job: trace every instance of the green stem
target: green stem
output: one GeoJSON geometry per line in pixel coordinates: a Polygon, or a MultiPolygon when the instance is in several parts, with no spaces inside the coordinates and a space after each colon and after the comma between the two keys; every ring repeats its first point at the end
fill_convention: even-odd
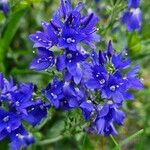
{"type": "Polygon", "coordinates": [[[58,136],[54,138],[45,140],[44,140],[40,142],[36,143],[39,145],[46,145],[54,143],[63,139],[65,137],[61,135],[58,136]]]}
{"type": "Polygon", "coordinates": [[[110,135],[110,136],[112,140],[116,146],[117,150],[121,150],[121,147],[120,146],[112,135],[110,135]]]}
{"type": "Polygon", "coordinates": [[[83,138],[83,143],[82,141],[83,146],[84,146],[87,136],[87,134],[85,134],[83,138]]]}
{"type": "Polygon", "coordinates": [[[43,122],[43,123],[38,126],[37,129],[39,130],[43,128],[50,119],[51,118],[46,118],[43,122]]]}

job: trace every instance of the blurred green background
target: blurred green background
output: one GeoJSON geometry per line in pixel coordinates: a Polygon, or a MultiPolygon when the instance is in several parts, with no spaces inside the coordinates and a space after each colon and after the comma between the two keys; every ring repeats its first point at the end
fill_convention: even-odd
{"type": "MultiPolygon", "coordinates": [[[[136,99],[133,101],[126,102],[123,108],[127,116],[123,127],[118,128],[119,134],[115,139],[108,137],[107,138],[100,136],[88,135],[82,131],[82,126],[77,129],[79,123],[82,124],[82,118],[79,118],[78,112],[72,112],[68,117],[66,112],[58,111],[51,109],[47,119],[43,120],[42,124],[36,128],[28,127],[29,131],[31,131],[38,141],[27,149],[32,150],[113,150],[121,149],[124,150],[150,150],[150,8],[150,1],[144,0],[141,3],[141,7],[143,14],[143,24],[140,32],[127,33],[124,27],[120,22],[121,12],[125,9],[126,1],[124,0],[101,0],[97,5],[91,0],[83,0],[86,4],[84,11],[91,9],[97,12],[101,19],[98,25],[99,30],[98,32],[102,38],[101,42],[97,44],[97,50],[105,48],[107,41],[111,39],[114,43],[115,50],[120,51],[128,47],[129,55],[135,63],[139,63],[141,67],[140,74],[145,86],[145,89],[139,92],[135,92],[136,99]],[[72,122],[71,126],[68,122],[72,122]]],[[[59,0],[9,0],[10,12],[5,16],[1,10],[0,13],[0,71],[4,73],[8,78],[11,74],[17,82],[32,82],[38,85],[39,89],[43,88],[51,79],[53,75],[47,72],[36,72],[28,69],[30,62],[34,56],[32,44],[28,37],[29,34],[42,29],[40,24],[42,20],[49,21],[53,12],[59,6],[59,0]]],[[[7,141],[0,141],[0,150],[7,150],[8,146],[7,141]]],[[[75,0],[71,2],[76,5],[80,0],[75,0]]]]}

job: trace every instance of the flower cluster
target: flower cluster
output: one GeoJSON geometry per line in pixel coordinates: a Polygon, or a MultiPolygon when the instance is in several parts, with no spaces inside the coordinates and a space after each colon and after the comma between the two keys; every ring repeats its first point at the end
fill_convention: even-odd
{"type": "MultiPolygon", "coordinates": [[[[111,134],[115,135],[118,133],[115,129],[113,124],[116,123],[119,125],[123,125],[123,120],[125,117],[125,115],[120,109],[123,104],[125,100],[133,100],[134,96],[129,92],[130,89],[139,90],[143,88],[143,84],[139,80],[137,77],[139,66],[135,65],[130,71],[131,61],[127,59],[122,53],[116,54],[114,53],[111,41],[110,40],[108,47],[106,51],[99,51],[99,54],[93,50],[92,57],[91,61],[87,60],[88,61],[80,62],[76,61],[76,59],[72,59],[75,66],[71,65],[69,69],[68,69],[64,62],[60,63],[63,67],[65,71],[64,72],[64,76],[63,80],[59,80],[55,77],[52,83],[48,84],[46,88],[42,90],[43,93],[46,97],[55,107],[67,110],[71,110],[76,108],[80,108],[82,110],[84,118],[89,121],[91,121],[91,125],[89,129],[90,132],[101,134],[106,136],[111,134]]],[[[76,56],[75,54],[71,56],[76,56]]]]}
{"type": "Polygon", "coordinates": [[[134,96],[130,93],[130,89],[137,90],[143,89],[143,85],[137,77],[139,66],[137,65],[131,68],[131,62],[130,60],[126,58],[125,54],[121,53],[115,54],[113,48],[111,41],[109,41],[108,46],[106,51],[99,51],[99,53],[93,52],[92,57],[93,57],[93,61],[91,65],[91,70],[92,74],[89,78],[84,81],[85,85],[89,90],[94,91],[94,96],[97,92],[99,93],[98,97],[94,97],[94,99],[90,99],[95,109],[94,112],[94,120],[92,117],[92,122],[93,122],[89,130],[95,133],[98,133],[107,136],[111,134],[116,136],[117,132],[115,129],[114,124],[115,123],[119,124],[117,125],[122,125],[125,117],[125,115],[123,111],[119,110],[123,104],[125,100],[133,100],[134,96]]]}
{"type": "MultiPolygon", "coordinates": [[[[30,35],[30,39],[34,42],[34,48],[38,48],[38,53],[31,63],[30,68],[38,70],[44,70],[54,65],[56,66],[56,70],[63,73],[59,80],[55,76],[52,82],[48,84],[46,88],[42,90],[42,94],[47,98],[54,107],[70,111],[77,108],[81,110],[85,119],[91,123],[88,131],[106,136],[111,134],[116,136],[117,132],[115,129],[114,124],[122,125],[125,115],[120,109],[125,100],[130,100],[134,99],[133,95],[129,91],[132,89],[139,90],[143,88],[143,85],[137,77],[139,68],[137,64],[132,68],[131,60],[127,59],[125,53],[115,53],[111,41],[109,42],[106,50],[97,52],[93,42],[100,40],[98,36],[95,32],[98,21],[98,17],[93,12],[83,16],[81,15],[80,11],[83,7],[83,3],[80,3],[73,9],[69,0],[61,0],[61,4],[58,10],[54,14],[52,20],[49,22],[41,22],[44,29],[44,32],[39,31],[30,35]],[[50,48],[54,45],[61,49],[60,55],[56,55],[50,48]],[[85,48],[83,44],[87,46],[85,48]]],[[[130,3],[129,7],[133,7],[130,3]]]]}
{"type": "Polygon", "coordinates": [[[12,78],[9,79],[11,80],[8,80],[4,78],[2,73],[0,73],[0,140],[2,140],[5,138],[9,138],[11,142],[10,145],[10,149],[14,150],[18,150],[31,144],[34,143],[34,139],[32,135],[26,131],[25,127],[23,123],[24,122],[26,122],[32,125],[33,127],[39,124],[42,119],[47,115],[47,108],[49,105],[43,102],[40,98],[36,98],[34,93],[36,89],[36,88],[32,83],[28,84],[21,83],[17,85],[15,85],[12,78]]]}
{"type": "Polygon", "coordinates": [[[140,0],[128,0],[128,8],[123,14],[122,19],[122,23],[125,24],[126,27],[129,32],[131,32],[137,29],[139,30],[141,27],[142,18],[142,14],[140,8],[139,9],[140,5],[140,0]]]}
{"type": "Polygon", "coordinates": [[[83,8],[83,4],[81,3],[80,3],[74,8],[73,9],[69,0],[63,1],[65,0],[61,0],[61,4],[59,9],[55,12],[50,22],[42,22],[42,25],[44,30],[43,32],[39,31],[38,31],[34,34],[30,35],[30,39],[35,43],[33,47],[42,47],[48,49],[55,45],[56,45],[60,48],[68,48],[73,51],[76,50],[76,46],[80,43],[84,43],[88,45],[92,46],[92,42],[99,41],[99,36],[94,32],[98,29],[96,29],[96,25],[99,20],[99,19],[93,12],[89,12],[86,16],[82,16],[80,12],[83,8]]]}

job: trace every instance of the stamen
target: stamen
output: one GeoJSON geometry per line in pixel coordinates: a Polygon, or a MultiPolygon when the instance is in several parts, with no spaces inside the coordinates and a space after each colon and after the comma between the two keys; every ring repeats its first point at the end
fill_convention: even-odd
{"type": "Polygon", "coordinates": [[[113,84],[111,87],[110,85],[110,90],[113,91],[117,90],[116,89],[116,88],[113,84]]]}
{"type": "Polygon", "coordinates": [[[7,116],[3,118],[3,121],[6,122],[9,120],[9,116],[7,116]]]}

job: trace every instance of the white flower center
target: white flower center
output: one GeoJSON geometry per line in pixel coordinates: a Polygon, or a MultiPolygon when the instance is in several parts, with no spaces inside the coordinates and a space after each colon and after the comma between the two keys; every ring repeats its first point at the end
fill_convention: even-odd
{"type": "Polygon", "coordinates": [[[55,99],[57,99],[57,95],[56,95],[53,93],[51,93],[52,97],[55,99]]]}
{"type": "Polygon", "coordinates": [[[3,121],[6,122],[9,120],[9,116],[7,116],[3,118],[3,121]]]}
{"type": "Polygon", "coordinates": [[[100,84],[104,84],[105,82],[104,78],[103,80],[102,78],[100,81],[100,84]]]}
{"type": "Polygon", "coordinates": [[[74,43],[75,41],[75,40],[71,38],[68,38],[66,39],[67,43],[74,43]]]}
{"type": "Polygon", "coordinates": [[[116,88],[113,84],[111,87],[110,85],[110,90],[113,91],[117,90],[116,89],[116,88]]]}

